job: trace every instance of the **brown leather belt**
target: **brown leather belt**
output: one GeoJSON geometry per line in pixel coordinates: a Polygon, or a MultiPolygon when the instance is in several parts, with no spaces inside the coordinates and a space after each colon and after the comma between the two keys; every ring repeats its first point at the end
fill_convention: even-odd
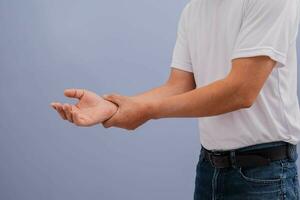
{"type": "Polygon", "coordinates": [[[202,153],[204,153],[204,159],[208,160],[214,168],[243,167],[254,167],[268,165],[273,161],[280,160],[288,158],[288,144],[284,145],[273,147],[254,150],[242,151],[241,153],[239,150],[229,151],[225,151],[219,152],[206,150],[206,149],[202,147],[202,153]]]}

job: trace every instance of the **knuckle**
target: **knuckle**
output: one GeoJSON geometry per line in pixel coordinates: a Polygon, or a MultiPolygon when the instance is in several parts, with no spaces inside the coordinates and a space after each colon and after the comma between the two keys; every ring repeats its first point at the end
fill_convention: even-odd
{"type": "Polygon", "coordinates": [[[133,131],[137,128],[133,126],[129,126],[128,128],[127,126],[127,130],[132,131],[133,131]]]}
{"type": "Polygon", "coordinates": [[[113,94],[109,94],[108,97],[111,98],[115,98],[116,97],[116,93],[111,93],[113,94]]]}
{"type": "Polygon", "coordinates": [[[104,123],[103,126],[105,128],[109,128],[110,127],[108,123],[104,123]]]}

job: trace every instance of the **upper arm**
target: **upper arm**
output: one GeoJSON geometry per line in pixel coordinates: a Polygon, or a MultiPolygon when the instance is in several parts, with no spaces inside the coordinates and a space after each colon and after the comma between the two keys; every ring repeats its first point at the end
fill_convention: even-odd
{"type": "Polygon", "coordinates": [[[258,56],[256,57],[242,58],[234,59],[232,62],[232,68],[229,74],[226,79],[232,87],[233,86],[237,90],[237,94],[245,100],[247,104],[252,105],[263,86],[273,69],[277,62],[266,56],[258,56]]]}
{"type": "Polygon", "coordinates": [[[196,86],[194,78],[194,74],[190,72],[178,69],[171,67],[169,78],[166,84],[168,85],[172,85],[178,87],[181,91],[182,92],[186,92],[196,88],[196,86]]]}
{"type": "Polygon", "coordinates": [[[235,43],[231,57],[232,61],[232,69],[227,78],[237,91],[237,95],[243,98],[250,105],[253,103],[263,86],[269,75],[274,67],[286,67],[290,45],[295,42],[298,30],[299,18],[299,9],[298,0],[252,0],[250,1],[246,1],[241,28],[235,43]]]}

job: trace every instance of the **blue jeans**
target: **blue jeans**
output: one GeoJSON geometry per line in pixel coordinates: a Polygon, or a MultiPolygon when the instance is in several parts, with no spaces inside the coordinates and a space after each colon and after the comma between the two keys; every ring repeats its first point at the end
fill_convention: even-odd
{"type": "MultiPolygon", "coordinates": [[[[297,173],[297,167],[295,162],[297,159],[297,155],[296,146],[292,145],[289,145],[289,158],[284,160],[272,161],[270,165],[258,167],[244,168],[230,168],[218,169],[213,167],[208,160],[204,159],[203,148],[201,151],[197,167],[195,185],[194,200],[299,200],[299,185],[297,173]]],[[[277,142],[275,143],[270,143],[257,145],[240,149],[238,151],[245,151],[251,149],[256,149],[281,145],[283,145],[283,142],[277,142]]]]}

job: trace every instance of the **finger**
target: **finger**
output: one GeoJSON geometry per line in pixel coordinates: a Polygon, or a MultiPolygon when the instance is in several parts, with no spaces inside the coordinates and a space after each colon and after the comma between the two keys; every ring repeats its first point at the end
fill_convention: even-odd
{"type": "Polygon", "coordinates": [[[55,103],[56,102],[52,102],[50,105],[52,108],[56,110],[57,109],[55,103]]]}
{"type": "Polygon", "coordinates": [[[63,111],[63,107],[62,104],[58,103],[57,102],[56,107],[57,111],[63,120],[67,120],[67,118],[64,109],[63,111]]]}
{"type": "Polygon", "coordinates": [[[107,120],[102,123],[103,127],[106,128],[110,128],[112,125],[112,121],[111,123],[112,119],[113,118],[111,118],[107,120]]]}
{"type": "Polygon", "coordinates": [[[73,121],[71,111],[70,105],[66,104],[63,105],[63,111],[64,109],[67,118],[69,122],[73,123],[73,121]]]}
{"type": "Polygon", "coordinates": [[[67,89],[64,91],[64,95],[67,97],[80,99],[84,96],[85,90],[83,89],[67,89]]]}
{"type": "Polygon", "coordinates": [[[60,103],[56,103],[55,106],[57,110],[63,107],[64,106],[60,103]]]}
{"type": "Polygon", "coordinates": [[[55,102],[51,103],[51,106],[56,110],[58,110],[58,107],[60,103],[58,102],[55,102]]]}
{"type": "Polygon", "coordinates": [[[118,94],[113,94],[109,95],[104,95],[103,98],[108,101],[110,101],[118,105],[119,105],[126,99],[125,97],[118,94]]]}
{"type": "Polygon", "coordinates": [[[79,119],[79,113],[80,111],[76,106],[72,105],[71,106],[71,113],[72,119],[74,124],[79,126],[80,125],[82,124],[80,122],[82,121],[80,117],[79,119]]]}
{"type": "Polygon", "coordinates": [[[51,105],[59,114],[63,120],[66,120],[66,117],[64,112],[62,108],[62,105],[61,104],[57,102],[53,102],[52,104],[51,102],[51,105]]]}
{"type": "Polygon", "coordinates": [[[72,110],[73,106],[68,104],[68,108],[70,115],[70,116],[72,123],[74,122],[73,115],[73,108],[72,110]]]}
{"type": "Polygon", "coordinates": [[[114,126],[117,126],[118,124],[118,118],[115,116],[117,113],[116,114],[107,120],[102,123],[104,128],[110,128],[114,126]]]}
{"type": "Polygon", "coordinates": [[[114,125],[113,124],[110,120],[108,121],[106,121],[102,123],[104,128],[110,128],[114,125]]]}
{"type": "Polygon", "coordinates": [[[73,123],[73,119],[71,111],[72,111],[71,108],[72,107],[68,104],[66,104],[66,114],[67,118],[69,121],[69,122],[73,123]]]}

